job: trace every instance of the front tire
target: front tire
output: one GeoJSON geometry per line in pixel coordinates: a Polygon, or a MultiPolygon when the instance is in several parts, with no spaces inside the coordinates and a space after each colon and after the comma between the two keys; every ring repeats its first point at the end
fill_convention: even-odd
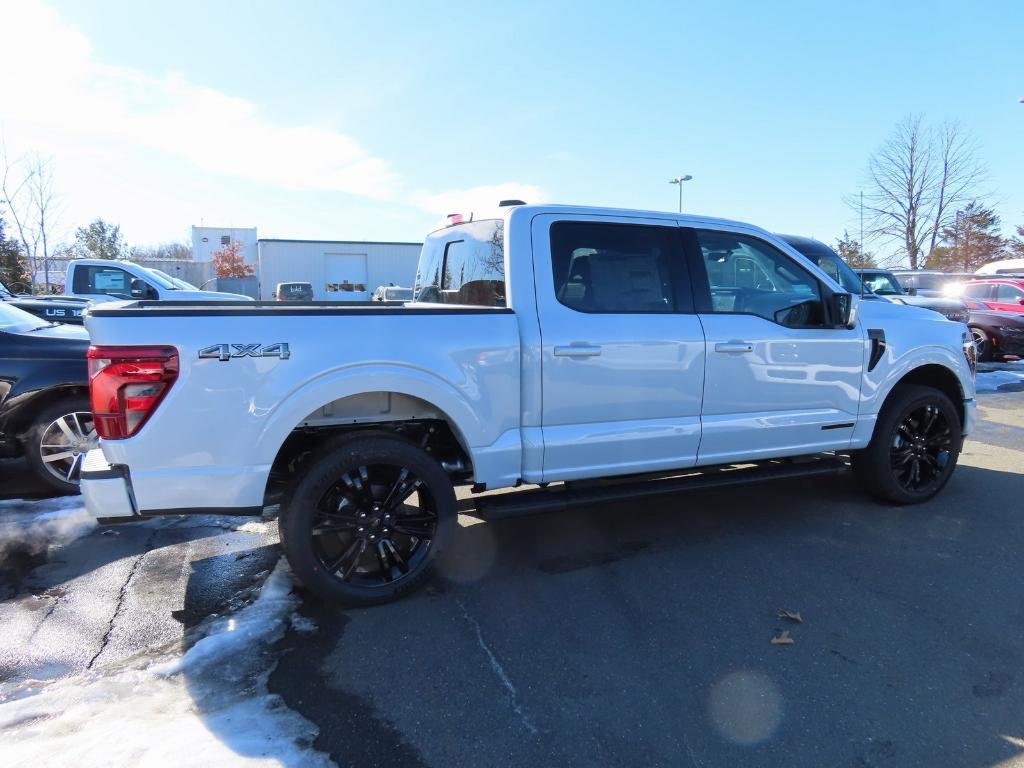
{"type": "Polygon", "coordinates": [[[78,494],[81,466],[87,452],[98,445],[98,438],[94,427],[89,399],[85,396],[70,396],[57,401],[42,409],[29,429],[25,441],[25,456],[29,465],[40,480],[52,489],[63,494],[78,494]]]}
{"type": "Polygon", "coordinates": [[[873,495],[883,500],[901,504],[921,503],[934,497],[946,484],[954,471],[959,454],[962,438],[961,422],[955,406],[944,393],[932,387],[913,385],[896,388],[885,403],[879,416],[872,439],[867,448],[851,453],[853,471],[863,486],[873,495]]]}
{"type": "Polygon", "coordinates": [[[403,439],[385,435],[355,436],[329,444],[322,456],[308,461],[278,519],[283,550],[295,575],[311,591],[326,601],[352,606],[374,605],[395,600],[418,588],[429,578],[438,553],[449,538],[457,517],[455,494],[451,481],[436,460],[419,447],[403,439]]]}
{"type": "Polygon", "coordinates": [[[970,328],[975,344],[977,352],[977,361],[990,361],[993,357],[993,351],[991,341],[986,332],[980,328],[972,326],[970,328]]]}

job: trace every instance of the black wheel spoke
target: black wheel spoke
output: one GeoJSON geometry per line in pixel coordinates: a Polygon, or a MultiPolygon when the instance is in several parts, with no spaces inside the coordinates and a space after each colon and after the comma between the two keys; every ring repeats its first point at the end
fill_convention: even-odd
{"type": "Polygon", "coordinates": [[[357,538],[353,540],[350,544],[338,558],[329,565],[325,566],[328,573],[337,574],[341,570],[340,576],[343,581],[347,579],[357,565],[362,554],[365,550],[366,544],[365,540],[357,538]]]}
{"type": "Polygon", "coordinates": [[[387,539],[380,542],[380,546],[386,550],[390,560],[394,563],[397,568],[404,574],[408,572],[409,568],[407,563],[400,553],[392,540],[387,539]]]}
{"type": "Polygon", "coordinates": [[[389,558],[389,554],[384,545],[384,541],[378,541],[375,549],[380,568],[381,575],[385,582],[389,582],[393,581],[392,574],[392,566],[389,558]]]}

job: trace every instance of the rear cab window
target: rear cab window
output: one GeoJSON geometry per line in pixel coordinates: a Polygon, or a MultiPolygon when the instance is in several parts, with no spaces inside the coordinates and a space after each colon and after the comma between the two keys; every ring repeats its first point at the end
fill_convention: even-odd
{"type": "Polygon", "coordinates": [[[487,219],[458,225],[437,231],[428,237],[421,252],[413,294],[418,302],[484,307],[506,307],[506,290],[504,248],[504,229],[502,220],[487,219]]]}

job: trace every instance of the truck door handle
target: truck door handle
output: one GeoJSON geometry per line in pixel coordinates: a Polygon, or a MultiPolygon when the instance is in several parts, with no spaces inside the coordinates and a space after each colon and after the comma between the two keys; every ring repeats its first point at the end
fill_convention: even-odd
{"type": "Polygon", "coordinates": [[[726,342],[724,343],[716,343],[715,348],[715,352],[728,353],[748,353],[753,352],[753,344],[744,342],[726,342]]]}
{"type": "Polygon", "coordinates": [[[590,357],[599,356],[602,350],[601,346],[588,344],[579,343],[565,346],[555,346],[553,352],[554,356],[559,357],[590,357]]]}

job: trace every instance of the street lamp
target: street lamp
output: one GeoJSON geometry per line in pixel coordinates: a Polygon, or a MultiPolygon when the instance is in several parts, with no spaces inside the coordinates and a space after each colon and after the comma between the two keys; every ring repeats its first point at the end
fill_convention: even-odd
{"type": "Polygon", "coordinates": [[[682,186],[683,182],[692,180],[693,176],[688,174],[671,179],[668,183],[678,185],[679,191],[679,212],[682,213],[682,186]]]}

